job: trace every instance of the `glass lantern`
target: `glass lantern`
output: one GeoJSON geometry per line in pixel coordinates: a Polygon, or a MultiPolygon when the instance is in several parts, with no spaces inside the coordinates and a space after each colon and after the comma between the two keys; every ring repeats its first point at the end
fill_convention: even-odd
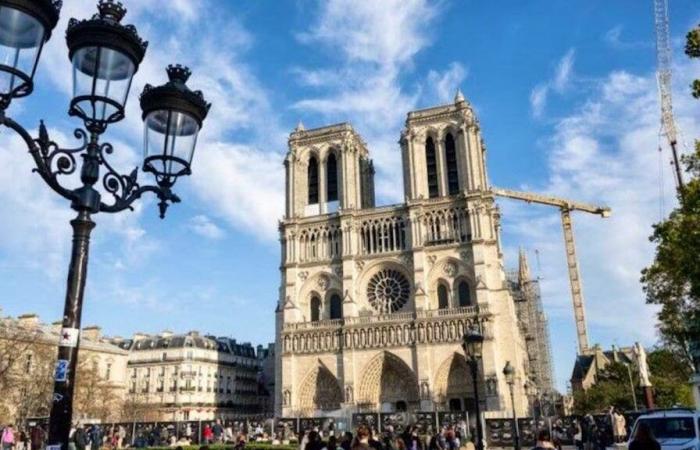
{"type": "Polygon", "coordinates": [[[119,2],[112,0],[101,0],[98,4],[98,14],[87,20],[79,21],[71,18],[66,35],[73,72],[73,96],[70,107],[70,114],[82,118],[90,132],[102,133],[107,125],[121,120],[124,116],[124,110],[133,77],[145,54],[147,43],[142,41],[134,27],[130,25],[125,26],[120,23],[126,13],[126,9],[119,2]]]}
{"type": "Polygon", "coordinates": [[[32,82],[43,46],[50,36],[51,31],[57,23],[60,3],[47,0],[0,0],[0,96],[7,100],[28,95],[33,91],[32,82]]]}
{"type": "Polygon", "coordinates": [[[172,186],[179,176],[191,174],[191,165],[199,131],[210,107],[200,91],[192,91],[187,87],[186,82],[191,73],[188,68],[180,65],[172,65],[167,68],[169,80],[166,84],[156,87],[147,85],[140,98],[144,122],[144,171],[153,173],[161,186],[172,186]]]}

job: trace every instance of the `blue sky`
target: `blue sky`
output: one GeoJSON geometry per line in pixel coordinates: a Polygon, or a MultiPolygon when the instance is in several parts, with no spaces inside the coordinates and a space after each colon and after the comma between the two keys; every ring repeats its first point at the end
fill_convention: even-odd
{"type": "MultiPolygon", "coordinates": [[[[283,159],[287,135],[301,118],[308,128],[348,120],[365,137],[376,163],[378,201],[384,204],[402,201],[398,137],[407,111],[450,101],[458,85],[477,110],[486,144],[490,181],[497,186],[540,191],[612,206],[615,215],[608,220],[576,214],[574,218],[591,339],[606,346],[655,343],[654,310],[644,304],[638,273],[651,259],[650,226],[673,206],[673,186],[667,153],[658,156],[658,108],[654,75],[655,55],[651,0],[502,2],[394,0],[372,1],[298,1],[130,0],[127,17],[151,43],[127,104],[127,119],[108,130],[107,137],[115,146],[114,163],[126,171],[140,164],[142,129],[137,97],[145,83],[163,83],[165,64],[179,62],[193,68],[190,85],[203,90],[213,106],[200,137],[192,175],[175,186],[184,202],[171,208],[165,221],[158,220],[155,202],[148,198],[132,213],[96,216],[83,324],[100,324],[108,335],[195,329],[258,343],[272,342],[279,278],[277,223],[283,208],[283,159]]],[[[61,317],[70,241],[69,206],[54,196],[31,171],[30,159],[8,130],[0,131],[0,284],[2,314],[39,313],[46,321],[61,317]]],[[[516,262],[518,245],[528,250],[532,271],[542,279],[543,300],[549,317],[558,384],[563,389],[570,374],[576,343],[558,211],[501,200],[506,258],[510,267],[516,262]]],[[[93,14],[94,7],[86,0],[66,0],[60,23],[41,60],[34,95],[13,105],[10,112],[30,129],[44,117],[55,140],[68,146],[73,143],[71,129],[79,124],[65,114],[71,91],[70,68],[63,36],[68,19],[93,14]]],[[[675,108],[687,141],[700,134],[699,104],[688,96],[688,81],[700,72],[698,64],[688,62],[680,50],[685,32],[700,21],[700,7],[695,0],[671,0],[671,28],[675,45],[675,108]]]]}

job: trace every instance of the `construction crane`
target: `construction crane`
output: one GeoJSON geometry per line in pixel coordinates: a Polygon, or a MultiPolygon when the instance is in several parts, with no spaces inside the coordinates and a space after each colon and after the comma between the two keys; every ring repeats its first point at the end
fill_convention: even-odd
{"type": "Polygon", "coordinates": [[[675,171],[676,187],[682,196],[684,186],[681,168],[679,162],[677,147],[677,129],[674,118],[672,103],[672,88],[671,84],[672,64],[671,58],[672,52],[671,48],[668,13],[668,0],[654,0],[654,8],[656,39],[657,69],[657,80],[661,110],[661,128],[669,143],[672,154],[672,160],[675,171]]]}
{"type": "Polygon", "coordinates": [[[589,348],[582,287],[576,254],[572,221],[570,211],[581,211],[599,215],[605,219],[611,215],[610,208],[597,206],[559,198],[551,196],[492,187],[491,191],[497,196],[519,200],[530,203],[534,203],[558,207],[560,209],[567,260],[568,272],[570,282],[577,336],[579,354],[584,354],[589,348]]]}

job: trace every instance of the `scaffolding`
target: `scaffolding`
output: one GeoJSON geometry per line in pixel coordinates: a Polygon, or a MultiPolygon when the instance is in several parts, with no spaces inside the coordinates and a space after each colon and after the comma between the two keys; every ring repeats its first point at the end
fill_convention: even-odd
{"type": "Polygon", "coordinates": [[[525,342],[528,357],[527,374],[529,379],[536,387],[539,394],[550,393],[554,391],[554,377],[548,324],[548,320],[543,308],[540,289],[539,280],[531,278],[525,253],[521,248],[519,256],[519,266],[517,271],[507,273],[508,286],[514,300],[519,327],[525,342]]]}

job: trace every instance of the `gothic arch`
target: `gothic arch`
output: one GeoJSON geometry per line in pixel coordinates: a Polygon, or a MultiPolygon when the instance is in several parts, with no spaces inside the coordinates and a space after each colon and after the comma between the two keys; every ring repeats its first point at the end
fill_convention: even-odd
{"type": "Polygon", "coordinates": [[[476,296],[475,285],[468,276],[461,275],[455,279],[453,287],[453,294],[454,302],[456,307],[469,306],[474,306],[476,303],[476,296]],[[465,305],[464,293],[463,290],[463,285],[466,285],[467,300],[465,305]]]}
{"type": "Polygon", "coordinates": [[[328,368],[323,365],[319,360],[317,365],[308,372],[301,385],[299,393],[299,408],[302,414],[313,415],[316,410],[323,410],[327,411],[339,409],[343,399],[343,395],[341,387],[337,379],[328,368]]]}
{"type": "Polygon", "coordinates": [[[401,401],[409,403],[414,403],[419,401],[418,381],[414,372],[403,360],[394,354],[386,351],[380,353],[374,357],[365,365],[357,394],[358,403],[370,406],[376,406],[385,402],[395,403],[401,401]]]}
{"type": "Polygon", "coordinates": [[[469,374],[465,357],[456,352],[451,355],[441,364],[436,373],[435,377],[434,386],[435,400],[440,403],[449,401],[450,398],[464,398],[473,396],[473,390],[471,378],[469,374]]]}

